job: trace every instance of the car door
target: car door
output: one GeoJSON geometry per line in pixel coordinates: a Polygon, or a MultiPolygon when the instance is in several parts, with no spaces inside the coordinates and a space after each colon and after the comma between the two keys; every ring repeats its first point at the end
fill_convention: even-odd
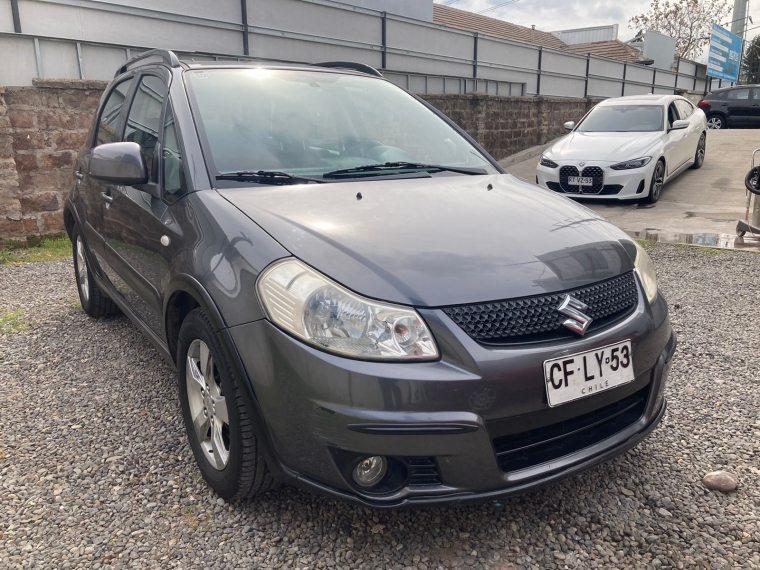
{"type": "Polygon", "coordinates": [[[701,126],[701,122],[694,116],[695,108],[690,102],[684,99],[676,100],[677,106],[681,120],[689,120],[689,125],[681,154],[684,162],[687,162],[695,157],[698,144],[702,133],[701,126]]]}
{"type": "Polygon", "coordinates": [[[126,115],[126,104],[132,87],[134,83],[134,77],[129,77],[112,87],[99,110],[98,118],[92,138],[88,141],[87,148],[80,156],[77,161],[75,174],[78,187],[78,194],[82,207],[80,211],[83,215],[82,228],[89,249],[102,263],[103,247],[103,239],[102,234],[104,202],[103,195],[107,189],[107,184],[89,176],[89,165],[92,149],[102,144],[120,141],[120,135],[126,115]]]}
{"type": "Polygon", "coordinates": [[[760,88],[751,88],[751,105],[750,110],[747,121],[747,126],[751,127],[756,128],[760,127],[760,88]]]}
{"type": "Polygon", "coordinates": [[[750,88],[739,88],[728,91],[726,100],[727,106],[722,108],[726,109],[727,123],[728,127],[744,126],[749,122],[752,110],[752,104],[750,88]]]}
{"type": "Polygon", "coordinates": [[[170,276],[168,247],[177,230],[169,205],[162,197],[160,176],[162,155],[160,140],[168,90],[168,75],[157,71],[141,75],[133,95],[124,130],[123,140],[139,144],[149,172],[149,184],[138,186],[114,186],[110,188],[110,200],[104,211],[103,218],[104,256],[108,266],[108,277],[133,310],[161,339],[164,335],[163,316],[163,295],[170,276]]]}
{"type": "Polygon", "coordinates": [[[685,162],[684,143],[687,137],[687,129],[673,130],[672,126],[675,121],[680,120],[680,114],[677,107],[676,102],[672,102],[668,105],[667,112],[667,129],[664,146],[667,169],[667,175],[670,176],[685,162]]]}

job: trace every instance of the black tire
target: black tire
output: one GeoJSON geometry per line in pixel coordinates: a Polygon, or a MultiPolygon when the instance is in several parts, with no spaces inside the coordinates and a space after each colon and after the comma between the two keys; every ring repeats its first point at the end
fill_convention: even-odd
{"type": "Polygon", "coordinates": [[[665,163],[661,160],[659,160],[656,165],[651,179],[649,192],[647,196],[644,200],[646,203],[653,204],[657,202],[660,198],[664,182],[665,170],[665,163]]]}
{"type": "MultiPolygon", "coordinates": [[[[177,366],[180,402],[188,439],[201,473],[205,480],[217,494],[226,500],[242,499],[263,493],[277,486],[278,482],[272,476],[261,452],[253,427],[253,411],[243,398],[239,385],[225,356],[221,345],[207,316],[199,307],[188,314],[182,323],[178,339],[177,366]],[[204,445],[209,445],[199,439],[193,421],[189,391],[198,387],[193,384],[189,387],[187,378],[190,348],[199,342],[206,345],[211,360],[210,369],[219,394],[224,398],[228,423],[223,421],[225,452],[229,455],[226,462],[222,467],[216,466],[206,453],[212,453],[204,445]]],[[[213,440],[213,421],[209,429],[209,439],[213,440]]],[[[206,383],[206,396],[213,392],[206,383]]]]}
{"type": "Polygon", "coordinates": [[[747,174],[745,178],[745,188],[750,192],[756,195],[760,195],[760,167],[753,167],[747,174]]]}
{"type": "Polygon", "coordinates": [[[702,132],[696,151],[695,156],[694,163],[690,168],[695,170],[699,169],[703,166],[706,154],[706,134],[702,132]]]}
{"type": "Polygon", "coordinates": [[[95,281],[88,262],[87,247],[77,226],[72,230],[72,251],[77,288],[81,305],[85,313],[93,318],[98,318],[110,316],[119,312],[118,306],[101,290],[95,281]]]}
{"type": "Polygon", "coordinates": [[[707,117],[707,121],[708,129],[713,130],[725,129],[727,126],[725,118],[720,115],[712,115],[707,117]]]}

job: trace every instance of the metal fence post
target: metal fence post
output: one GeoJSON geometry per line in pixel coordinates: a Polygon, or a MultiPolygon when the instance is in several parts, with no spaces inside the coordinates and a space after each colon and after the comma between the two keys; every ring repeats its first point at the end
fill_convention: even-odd
{"type": "Polygon", "coordinates": [[[18,0],[11,0],[11,7],[12,17],[14,28],[14,33],[22,33],[18,4],[18,0]]]}
{"type": "Polygon", "coordinates": [[[656,84],[656,80],[657,70],[655,67],[652,71],[653,71],[652,88],[652,94],[654,94],[656,84]]]}
{"type": "Polygon", "coordinates": [[[539,46],[538,60],[537,79],[537,95],[540,95],[541,82],[542,62],[543,50],[543,46],[539,46]]]}
{"type": "Polygon", "coordinates": [[[625,96],[625,91],[627,72],[627,63],[624,63],[623,75],[622,82],[621,96],[625,96]]]}
{"type": "Polygon", "coordinates": [[[382,54],[381,65],[382,69],[387,69],[387,13],[383,10],[381,18],[381,24],[382,54]]]}
{"type": "Polygon", "coordinates": [[[243,51],[246,56],[250,55],[249,48],[249,36],[248,34],[249,30],[248,23],[247,4],[247,0],[241,0],[241,14],[243,29],[243,51]]]}
{"type": "Polygon", "coordinates": [[[473,78],[477,78],[478,60],[478,41],[479,35],[476,31],[474,34],[474,46],[473,69],[473,78]]]}
{"type": "Polygon", "coordinates": [[[590,67],[591,55],[589,52],[587,55],[586,68],[585,77],[584,94],[584,98],[588,98],[588,89],[589,79],[590,67]]]}

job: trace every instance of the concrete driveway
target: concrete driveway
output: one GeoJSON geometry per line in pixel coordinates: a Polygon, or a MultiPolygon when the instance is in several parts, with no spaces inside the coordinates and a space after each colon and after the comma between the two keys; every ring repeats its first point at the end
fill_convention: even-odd
{"type": "MultiPolygon", "coordinates": [[[[710,246],[760,249],[760,241],[749,236],[741,239],[735,235],[736,222],[745,217],[746,200],[744,177],[749,169],[752,151],[760,146],[760,130],[746,130],[709,131],[706,161],[700,170],[689,170],[665,186],[660,201],[654,205],[609,201],[584,203],[631,235],[646,240],[710,246]]],[[[535,168],[538,158],[531,158],[505,168],[508,172],[531,182],[535,182],[535,168]]]]}

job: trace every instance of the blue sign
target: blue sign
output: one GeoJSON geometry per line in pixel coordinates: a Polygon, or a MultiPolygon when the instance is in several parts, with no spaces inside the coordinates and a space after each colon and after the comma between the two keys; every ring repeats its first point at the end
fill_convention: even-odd
{"type": "Polygon", "coordinates": [[[713,24],[708,58],[707,75],[715,78],[737,83],[738,79],[742,47],[742,39],[726,29],[715,24],[713,24]]]}

